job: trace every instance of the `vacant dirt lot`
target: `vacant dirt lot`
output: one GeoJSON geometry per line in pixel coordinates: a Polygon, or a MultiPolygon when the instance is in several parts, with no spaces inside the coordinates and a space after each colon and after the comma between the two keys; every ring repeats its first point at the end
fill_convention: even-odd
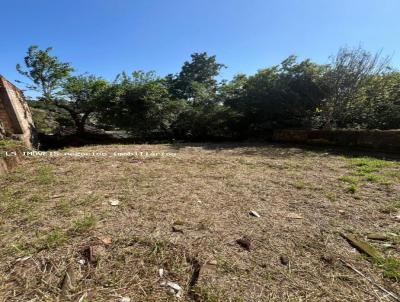
{"type": "Polygon", "coordinates": [[[64,150],[59,152],[104,152],[108,155],[88,156],[48,156],[30,158],[14,172],[0,178],[0,301],[130,301],[168,301],[179,300],[161,282],[170,281],[182,286],[181,301],[393,301],[388,295],[344,264],[343,260],[388,290],[398,295],[400,276],[400,162],[366,157],[345,156],[323,151],[265,145],[179,145],[118,145],[89,147],[64,150]],[[369,258],[353,248],[340,234],[352,234],[374,247],[381,255],[376,259],[369,258]],[[174,152],[177,156],[113,156],[113,152],[132,152],[136,151],[174,152]],[[249,211],[256,211],[261,217],[250,216],[249,211]]]}

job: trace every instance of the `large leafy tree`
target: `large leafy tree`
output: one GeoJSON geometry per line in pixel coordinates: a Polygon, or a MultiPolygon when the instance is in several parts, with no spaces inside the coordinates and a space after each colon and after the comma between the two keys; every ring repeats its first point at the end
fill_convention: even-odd
{"type": "Polygon", "coordinates": [[[171,126],[183,104],[180,100],[172,100],[164,80],[159,78],[152,72],[135,71],[130,76],[125,73],[120,74],[112,85],[110,85],[103,95],[103,103],[101,104],[101,122],[113,125],[119,128],[127,130],[137,137],[147,138],[156,137],[165,137],[170,136],[171,126]]]}
{"type": "Polygon", "coordinates": [[[345,48],[341,48],[335,56],[331,57],[331,62],[328,69],[324,75],[321,86],[325,94],[325,98],[318,112],[318,116],[321,126],[328,129],[337,127],[338,128],[353,127],[357,118],[357,111],[358,105],[365,101],[363,92],[369,84],[371,78],[375,78],[384,74],[388,69],[389,59],[381,56],[380,53],[373,54],[359,47],[353,49],[345,48]]]}
{"type": "Polygon", "coordinates": [[[169,89],[171,93],[174,97],[189,100],[193,99],[198,92],[200,86],[207,89],[210,93],[216,93],[218,81],[215,78],[219,75],[221,68],[225,67],[225,65],[221,64],[216,61],[216,56],[210,56],[205,52],[201,53],[193,53],[191,56],[191,60],[184,62],[180,72],[175,75],[170,74],[166,78],[169,89]]]}
{"type": "Polygon", "coordinates": [[[243,130],[250,134],[260,133],[261,135],[264,131],[279,128],[291,128],[308,127],[313,113],[322,98],[322,93],[319,83],[324,71],[325,67],[316,64],[307,59],[298,63],[295,56],[290,56],[279,65],[274,66],[260,70],[254,75],[247,78],[243,76],[234,79],[230,85],[235,93],[231,93],[226,102],[227,105],[235,110],[240,116],[239,123],[243,130]]]}
{"type": "Polygon", "coordinates": [[[19,64],[16,65],[16,68],[19,73],[27,77],[31,82],[26,84],[26,85],[29,90],[35,91],[41,94],[41,99],[47,102],[54,102],[57,98],[64,82],[74,70],[69,63],[61,62],[57,57],[50,54],[52,50],[51,47],[41,50],[37,45],[33,45],[28,48],[26,56],[24,57],[25,69],[19,64]]]}
{"type": "Polygon", "coordinates": [[[57,57],[50,54],[52,48],[40,49],[36,46],[30,46],[24,59],[25,66],[24,68],[18,63],[16,67],[19,72],[31,81],[25,85],[29,89],[40,93],[39,100],[45,102],[48,106],[60,108],[69,114],[74,123],[78,133],[84,132],[84,127],[89,115],[93,113],[96,109],[96,102],[100,95],[107,85],[105,80],[90,75],[70,76],[74,70],[69,63],[61,62],[57,57]]]}
{"type": "Polygon", "coordinates": [[[183,101],[184,105],[181,109],[176,121],[171,125],[174,133],[178,138],[193,139],[204,139],[212,137],[224,135],[226,127],[225,110],[223,106],[223,100],[219,92],[221,86],[217,79],[221,69],[225,67],[225,65],[218,63],[215,56],[210,56],[205,52],[201,53],[192,53],[190,61],[184,62],[180,72],[174,75],[170,74],[165,79],[172,98],[183,101]]]}
{"type": "Polygon", "coordinates": [[[61,92],[62,98],[56,100],[57,106],[67,111],[70,115],[76,127],[77,133],[83,133],[85,130],[85,125],[90,115],[95,113],[100,110],[99,103],[103,93],[108,85],[108,82],[101,78],[91,75],[82,75],[69,77],[63,83],[61,92]]]}

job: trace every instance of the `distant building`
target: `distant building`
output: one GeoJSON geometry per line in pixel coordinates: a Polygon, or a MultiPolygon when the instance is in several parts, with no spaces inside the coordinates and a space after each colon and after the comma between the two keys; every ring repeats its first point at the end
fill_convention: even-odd
{"type": "Polygon", "coordinates": [[[36,131],[29,107],[25,100],[22,92],[15,86],[0,75],[0,137],[7,137],[23,141],[26,146],[30,148],[36,145],[36,131]]]}

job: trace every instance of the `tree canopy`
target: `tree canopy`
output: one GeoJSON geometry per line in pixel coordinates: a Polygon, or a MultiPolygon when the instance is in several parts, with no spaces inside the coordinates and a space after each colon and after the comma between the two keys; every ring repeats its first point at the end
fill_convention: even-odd
{"type": "Polygon", "coordinates": [[[72,66],[51,55],[51,47],[43,50],[31,45],[24,60],[25,66],[17,65],[17,70],[31,81],[26,88],[40,92],[40,100],[67,113],[78,132],[83,132],[89,119],[94,126],[126,130],[136,137],[147,138],[175,138],[193,140],[246,138],[263,136],[275,129],[298,128],[304,129],[321,128],[393,129],[400,128],[400,72],[389,66],[389,59],[379,53],[373,54],[361,48],[341,48],[328,64],[317,64],[309,59],[299,60],[293,54],[279,64],[259,69],[254,75],[237,74],[229,81],[220,78],[220,70],[227,67],[205,52],[192,54],[177,73],[161,77],[154,72],[136,71],[131,73],[121,72],[112,83],[94,75],[75,75],[72,66]]]}

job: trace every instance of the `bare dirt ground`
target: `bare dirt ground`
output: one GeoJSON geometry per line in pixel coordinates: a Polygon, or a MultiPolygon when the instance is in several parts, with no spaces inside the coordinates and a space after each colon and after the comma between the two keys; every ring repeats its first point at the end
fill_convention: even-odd
{"type": "Polygon", "coordinates": [[[394,301],[384,292],[343,264],[342,259],[394,294],[400,294],[400,216],[400,161],[347,156],[323,151],[267,145],[210,144],[178,145],[121,145],[99,146],[70,149],[60,152],[131,152],[140,151],[175,152],[176,156],[134,157],[130,156],[36,157],[28,159],[17,170],[0,178],[0,301],[203,301],[394,301]],[[341,233],[352,234],[374,247],[381,255],[379,259],[370,259],[355,249],[342,237],[341,233]],[[181,285],[181,299],[177,297],[161,284],[168,281],[181,285]],[[367,239],[368,233],[378,233],[380,240],[367,239]],[[261,217],[250,216],[249,211],[256,211],[261,217]]]}

